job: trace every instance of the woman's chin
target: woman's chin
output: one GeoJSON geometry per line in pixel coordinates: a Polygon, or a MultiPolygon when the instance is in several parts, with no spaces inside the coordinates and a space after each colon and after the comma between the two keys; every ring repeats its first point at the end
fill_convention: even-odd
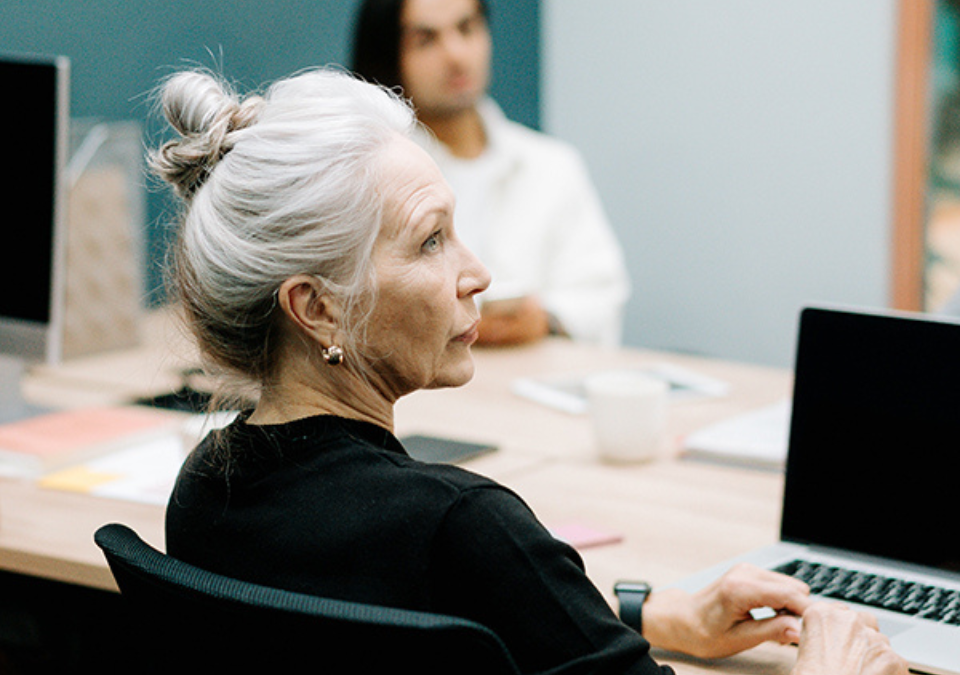
{"type": "Polygon", "coordinates": [[[453,388],[462,386],[470,382],[474,375],[475,371],[475,367],[472,359],[469,355],[458,364],[452,364],[448,367],[443,369],[426,388],[428,389],[453,388]]]}

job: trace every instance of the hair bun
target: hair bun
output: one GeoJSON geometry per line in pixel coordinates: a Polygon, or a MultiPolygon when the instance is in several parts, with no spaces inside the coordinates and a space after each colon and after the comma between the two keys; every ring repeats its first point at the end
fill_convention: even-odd
{"type": "Polygon", "coordinates": [[[189,198],[197,191],[223,156],[232,148],[235,141],[231,133],[247,127],[256,122],[262,102],[259,96],[252,96],[241,102],[237,94],[227,82],[207,72],[189,71],[176,74],[163,85],[161,103],[165,117],[182,138],[165,143],[151,159],[152,168],[165,180],[172,184],[181,197],[189,198]]]}

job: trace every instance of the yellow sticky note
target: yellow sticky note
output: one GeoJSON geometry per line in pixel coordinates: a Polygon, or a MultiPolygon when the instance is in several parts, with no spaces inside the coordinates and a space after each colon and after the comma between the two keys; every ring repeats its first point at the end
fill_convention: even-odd
{"type": "Polygon", "coordinates": [[[65,490],[85,493],[90,492],[99,486],[122,477],[118,474],[94,471],[82,465],[50,474],[41,478],[38,483],[42,488],[65,490]]]}

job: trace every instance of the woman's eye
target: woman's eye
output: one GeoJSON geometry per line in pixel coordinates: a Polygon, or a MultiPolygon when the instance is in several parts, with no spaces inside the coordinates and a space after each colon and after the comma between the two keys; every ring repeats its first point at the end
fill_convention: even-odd
{"type": "Polygon", "coordinates": [[[439,231],[431,235],[423,244],[421,248],[424,252],[431,252],[436,250],[440,247],[441,241],[441,235],[439,231]]]}

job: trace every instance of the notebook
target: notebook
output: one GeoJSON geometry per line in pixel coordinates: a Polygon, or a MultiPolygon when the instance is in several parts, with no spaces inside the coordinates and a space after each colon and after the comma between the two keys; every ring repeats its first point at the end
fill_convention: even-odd
{"type": "Polygon", "coordinates": [[[894,648],[919,672],[960,674],[960,500],[960,321],[916,314],[810,307],[801,311],[779,543],[750,553],[686,579],[677,585],[691,591],[704,587],[737,562],[744,561],[798,576],[809,583],[814,593],[875,614],[894,648]]]}
{"type": "Polygon", "coordinates": [[[399,439],[411,457],[420,461],[431,463],[461,464],[475,457],[495,451],[497,447],[490,443],[477,443],[428,435],[414,434],[399,439]]]}

